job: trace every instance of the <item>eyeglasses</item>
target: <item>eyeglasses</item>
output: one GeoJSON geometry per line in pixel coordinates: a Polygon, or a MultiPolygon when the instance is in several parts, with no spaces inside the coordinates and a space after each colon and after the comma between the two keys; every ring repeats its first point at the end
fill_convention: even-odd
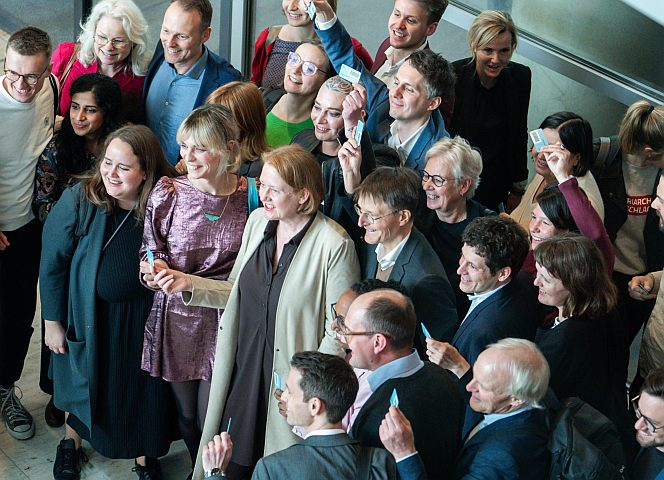
{"type": "Polygon", "coordinates": [[[634,398],[630,401],[634,410],[636,418],[643,420],[649,433],[653,434],[658,430],[664,427],[664,426],[655,426],[653,422],[648,418],[642,415],[638,407],[638,401],[641,395],[639,395],[634,398]]]}
{"type": "Polygon", "coordinates": [[[49,67],[48,63],[44,70],[39,74],[20,74],[11,70],[5,68],[4,72],[6,76],[11,82],[16,82],[22,77],[26,83],[31,86],[37,84],[49,67]]]}
{"type": "Polygon", "coordinates": [[[433,175],[429,174],[426,170],[419,170],[423,182],[432,181],[436,187],[442,187],[447,181],[455,180],[454,178],[448,179],[438,175],[433,175]]]}
{"type": "Polygon", "coordinates": [[[354,208],[359,217],[365,219],[367,224],[370,225],[376,221],[383,218],[393,214],[398,213],[398,210],[395,210],[380,216],[375,216],[368,212],[363,212],[359,206],[355,203],[354,208]]]}
{"type": "Polygon", "coordinates": [[[312,62],[308,61],[303,61],[301,57],[297,53],[293,52],[289,52],[287,60],[288,65],[295,67],[302,64],[302,74],[306,76],[312,76],[318,71],[319,71],[327,75],[330,73],[318,67],[312,62]]]}
{"type": "Polygon", "coordinates": [[[95,40],[98,45],[106,45],[110,42],[113,47],[118,48],[122,48],[126,46],[130,43],[128,40],[118,38],[110,39],[103,35],[96,32],[95,36],[95,40]]]}
{"type": "Polygon", "coordinates": [[[345,324],[345,317],[337,313],[335,307],[336,303],[331,305],[333,317],[337,324],[336,332],[341,336],[345,338],[346,342],[348,341],[348,337],[355,336],[370,336],[374,335],[379,334],[386,336],[384,333],[376,331],[352,332],[345,324]]]}

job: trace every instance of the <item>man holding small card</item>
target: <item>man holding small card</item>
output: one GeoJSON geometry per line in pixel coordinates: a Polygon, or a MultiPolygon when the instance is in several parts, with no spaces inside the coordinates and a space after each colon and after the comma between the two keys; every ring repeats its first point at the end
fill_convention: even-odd
{"type": "Polygon", "coordinates": [[[340,333],[351,351],[350,366],[371,370],[367,380],[372,392],[354,422],[349,434],[365,446],[384,447],[378,435],[380,424],[388,411],[397,408],[409,418],[417,439],[416,447],[421,457],[429,479],[451,478],[449,473],[461,445],[460,436],[463,419],[464,401],[460,389],[448,372],[428,362],[423,362],[412,347],[416,324],[415,310],[410,299],[397,291],[384,289],[373,291],[359,296],[350,306],[340,333]]]}
{"type": "Polygon", "coordinates": [[[398,69],[389,88],[380,80],[369,72],[354,54],[350,36],[325,0],[301,0],[307,8],[312,3],[316,9],[316,30],[335,70],[341,73],[342,69],[349,74],[349,81],[357,80],[357,74],[351,74],[349,68],[360,73],[359,80],[367,90],[367,117],[366,126],[374,143],[386,144],[397,151],[402,165],[417,170],[424,169],[425,153],[439,138],[449,135],[438,107],[453,92],[455,77],[451,65],[441,56],[427,49],[414,52],[398,69]]]}

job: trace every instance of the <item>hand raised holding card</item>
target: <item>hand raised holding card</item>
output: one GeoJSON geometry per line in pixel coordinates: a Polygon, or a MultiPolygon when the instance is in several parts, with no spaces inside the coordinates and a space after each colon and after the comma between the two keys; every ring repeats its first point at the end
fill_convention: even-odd
{"type": "Polygon", "coordinates": [[[342,104],[342,116],[344,120],[344,125],[347,137],[350,138],[349,132],[356,127],[359,121],[363,119],[367,102],[367,93],[365,87],[359,84],[356,84],[353,91],[346,96],[342,104]]]}
{"type": "MultiPolygon", "coordinates": [[[[362,156],[361,147],[354,138],[351,138],[342,145],[337,155],[342,169],[344,181],[344,188],[348,194],[352,194],[359,185],[361,181],[361,174],[360,169],[362,162],[362,156]]],[[[356,132],[354,128],[353,133],[356,132]]]]}
{"type": "Polygon", "coordinates": [[[570,177],[575,166],[578,162],[578,156],[573,154],[562,145],[555,144],[542,147],[541,151],[545,156],[549,168],[556,178],[559,184],[570,177]]]}

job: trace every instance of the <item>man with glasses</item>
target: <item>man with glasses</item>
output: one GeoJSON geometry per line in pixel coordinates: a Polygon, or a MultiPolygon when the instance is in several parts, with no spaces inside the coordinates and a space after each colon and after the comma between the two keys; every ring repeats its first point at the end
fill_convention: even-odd
{"type": "Polygon", "coordinates": [[[386,289],[363,294],[353,301],[344,320],[343,336],[351,352],[350,363],[353,367],[371,370],[367,378],[372,393],[360,411],[350,431],[350,435],[365,446],[384,447],[379,437],[379,427],[391,404],[396,405],[410,420],[416,438],[415,444],[424,464],[429,479],[447,478],[461,445],[460,436],[463,420],[464,400],[457,384],[446,371],[428,362],[423,362],[412,347],[417,322],[413,305],[409,298],[394,290],[386,289]]]}
{"type": "Polygon", "coordinates": [[[211,31],[212,7],[209,0],[172,0],[165,13],[160,33],[160,40],[146,76],[144,90],[144,98],[148,125],[158,137],[167,159],[173,166],[177,163],[179,155],[179,147],[176,140],[176,132],[185,117],[194,109],[204,103],[209,94],[219,87],[231,81],[241,80],[241,74],[224,59],[206,48],[204,44],[209,40],[211,31]]]}
{"type": "Polygon", "coordinates": [[[631,401],[637,418],[634,427],[636,431],[636,439],[641,448],[635,460],[629,476],[634,480],[664,480],[664,368],[658,368],[649,373],[644,383],[639,396],[631,401]]]}
{"type": "Polygon", "coordinates": [[[385,281],[393,281],[402,285],[414,303],[418,324],[415,335],[415,346],[422,358],[426,358],[424,337],[427,333],[437,340],[450,341],[454,333],[458,319],[456,310],[454,294],[443,266],[435,252],[426,239],[413,225],[414,214],[418,204],[421,187],[419,177],[413,170],[403,167],[380,167],[366,177],[354,193],[359,226],[364,229],[364,242],[359,251],[362,279],[375,278],[385,281]]]}
{"type": "MultiPolygon", "coordinates": [[[[374,143],[385,144],[396,151],[402,165],[417,170],[424,169],[425,152],[441,137],[448,136],[439,106],[453,94],[455,77],[451,64],[441,56],[428,49],[414,51],[399,68],[388,86],[369,72],[354,54],[351,38],[326,0],[300,0],[305,5],[312,3],[316,9],[316,30],[335,70],[340,73],[343,65],[351,67],[361,73],[360,81],[366,89],[367,99],[366,111],[368,115],[366,125],[374,143]]],[[[357,121],[355,117],[354,122],[346,125],[348,138],[357,121]]]]}
{"type": "Polygon", "coordinates": [[[33,418],[22,405],[16,393],[15,382],[19,380],[33,330],[31,326],[36,309],[36,290],[41,250],[41,225],[31,210],[36,165],[40,155],[52,137],[57,103],[56,81],[50,74],[51,41],[47,33],[34,27],[25,27],[12,34],[8,42],[0,92],[0,116],[4,122],[0,132],[0,246],[0,409],[9,434],[20,440],[31,438],[35,432],[33,418]],[[43,89],[46,82],[51,84],[43,89]]]}

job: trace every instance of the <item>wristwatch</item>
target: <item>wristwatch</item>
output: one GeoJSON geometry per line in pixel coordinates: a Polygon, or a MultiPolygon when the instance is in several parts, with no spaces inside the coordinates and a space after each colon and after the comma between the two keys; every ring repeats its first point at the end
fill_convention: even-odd
{"type": "Polygon", "coordinates": [[[204,473],[204,478],[209,478],[213,476],[215,476],[226,477],[225,472],[219,468],[213,468],[210,470],[206,470],[204,473]]]}

